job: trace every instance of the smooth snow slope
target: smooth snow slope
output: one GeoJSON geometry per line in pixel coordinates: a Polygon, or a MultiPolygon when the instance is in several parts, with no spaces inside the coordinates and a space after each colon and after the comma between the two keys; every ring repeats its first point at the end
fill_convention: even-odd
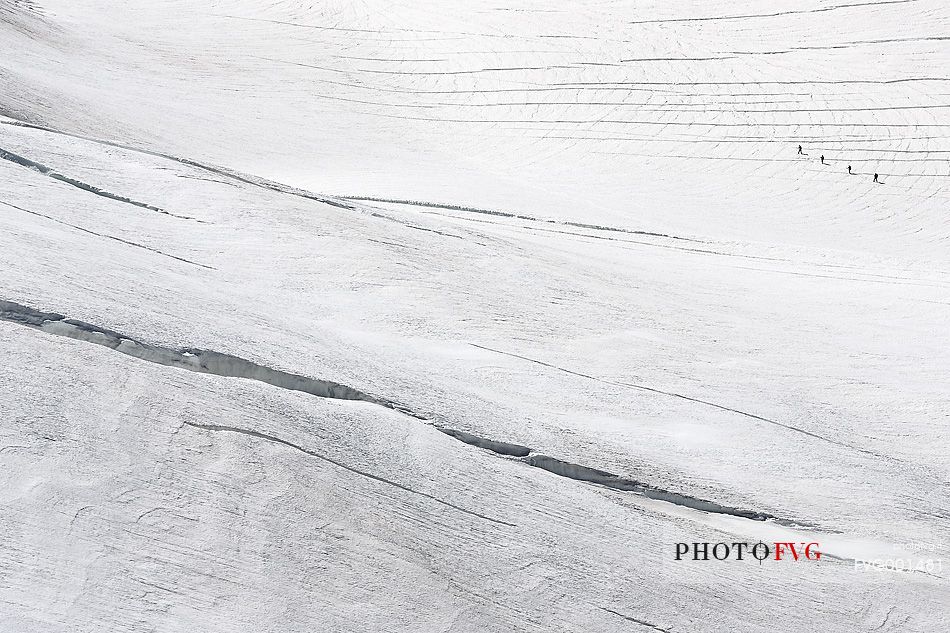
{"type": "Polygon", "coordinates": [[[950,175],[950,11],[937,1],[831,2],[390,3],[0,1],[0,301],[0,434],[0,630],[21,631],[773,631],[935,631],[950,624],[950,463],[948,198],[950,175]],[[826,556],[821,562],[673,561],[675,542],[819,541],[826,556]],[[371,401],[329,399],[284,387],[302,384],[288,374],[342,385],[371,401]],[[644,486],[620,490],[575,479],[590,471],[552,465],[548,457],[634,479],[644,486]],[[237,357],[195,374],[181,349],[208,350],[237,357]],[[910,573],[859,563],[899,557],[945,564],[910,573]],[[472,436],[530,448],[526,456],[472,436]]]}

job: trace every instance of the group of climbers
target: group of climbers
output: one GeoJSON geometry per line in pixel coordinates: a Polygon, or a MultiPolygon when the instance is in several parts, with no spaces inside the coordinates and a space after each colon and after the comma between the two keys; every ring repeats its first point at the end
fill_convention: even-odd
{"type": "MultiPolygon", "coordinates": [[[[879,177],[879,173],[874,173],[872,182],[880,184],[879,177]]],[[[798,144],[798,155],[802,155],[805,156],[802,145],[798,144]]],[[[820,155],[820,161],[823,165],[827,164],[825,161],[825,155],[820,155]]],[[[849,175],[853,175],[852,169],[851,165],[847,165],[847,170],[849,175]]]]}

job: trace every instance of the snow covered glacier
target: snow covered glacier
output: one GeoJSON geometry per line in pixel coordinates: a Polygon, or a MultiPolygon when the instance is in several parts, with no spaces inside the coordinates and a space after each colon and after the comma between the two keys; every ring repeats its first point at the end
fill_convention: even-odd
{"type": "Polygon", "coordinates": [[[0,0],[0,632],[101,631],[577,631],[754,632],[943,631],[950,623],[950,10],[942,0],[544,1],[0,0]]]}

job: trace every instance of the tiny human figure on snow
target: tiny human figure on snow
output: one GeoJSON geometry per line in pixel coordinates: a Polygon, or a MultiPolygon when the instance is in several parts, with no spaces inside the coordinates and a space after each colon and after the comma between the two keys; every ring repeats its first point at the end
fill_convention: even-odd
{"type": "Polygon", "coordinates": [[[820,159],[822,164],[825,164],[825,159],[824,155],[821,155],[820,159]]]}
{"type": "Polygon", "coordinates": [[[875,173],[873,177],[873,182],[875,183],[879,183],[879,177],[878,173],[875,173]]]}
{"type": "Polygon", "coordinates": [[[852,169],[851,165],[848,165],[847,169],[850,176],[851,174],[852,176],[852,169]]]}
{"type": "Polygon", "coordinates": [[[802,145],[798,145],[798,155],[803,155],[803,150],[802,145]]]}

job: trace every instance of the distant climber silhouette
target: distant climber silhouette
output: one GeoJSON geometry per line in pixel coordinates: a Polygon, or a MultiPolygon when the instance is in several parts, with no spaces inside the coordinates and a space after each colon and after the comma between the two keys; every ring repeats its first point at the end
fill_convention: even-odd
{"type": "Polygon", "coordinates": [[[803,150],[802,145],[798,145],[798,155],[803,155],[803,150]]]}
{"type": "Polygon", "coordinates": [[[873,177],[873,182],[875,183],[879,183],[879,177],[878,173],[875,173],[873,177]]]}
{"type": "Polygon", "coordinates": [[[847,166],[847,170],[850,176],[851,174],[852,176],[852,169],[851,165],[849,165],[847,166]]]}
{"type": "Polygon", "coordinates": [[[820,159],[822,164],[825,164],[825,159],[824,155],[821,155],[820,159]]]}

